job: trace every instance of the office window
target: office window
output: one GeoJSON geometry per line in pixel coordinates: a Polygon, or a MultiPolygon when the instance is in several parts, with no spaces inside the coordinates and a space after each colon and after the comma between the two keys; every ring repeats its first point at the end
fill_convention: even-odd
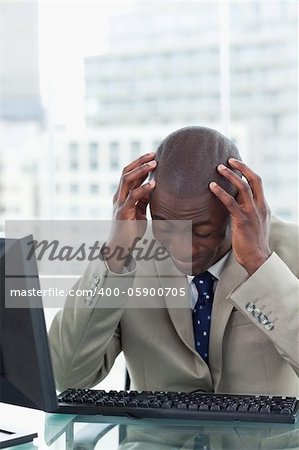
{"type": "Polygon", "coordinates": [[[78,168],[78,144],[75,142],[73,142],[69,144],[69,153],[70,169],[75,170],[79,169],[78,168]]]}
{"type": "Polygon", "coordinates": [[[99,217],[101,213],[101,208],[98,206],[93,206],[89,208],[89,213],[91,218],[94,219],[99,218],[99,217]]]}
{"type": "Polygon", "coordinates": [[[89,166],[91,170],[97,170],[99,166],[99,146],[97,142],[90,142],[89,145],[89,166]]]}
{"type": "Polygon", "coordinates": [[[97,184],[91,184],[89,187],[89,192],[92,194],[98,194],[99,192],[99,185],[97,184]]]}
{"type": "Polygon", "coordinates": [[[70,208],[70,216],[74,218],[79,218],[80,212],[80,208],[76,205],[71,205],[70,208]]]}
{"type": "Polygon", "coordinates": [[[134,160],[141,156],[142,152],[141,145],[140,141],[132,141],[131,144],[131,159],[134,160]]]}
{"type": "Polygon", "coordinates": [[[78,184],[71,184],[70,187],[70,191],[73,195],[74,194],[78,193],[79,189],[79,188],[78,184]]]}
{"type": "Polygon", "coordinates": [[[113,195],[116,193],[118,186],[116,183],[112,183],[114,184],[111,184],[110,189],[110,193],[113,195]]]}
{"type": "Polygon", "coordinates": [[[119,167],[119,143],[117,142],[110,142],[109,147],[110,164],[110,168],[113,169],[118,169],[119,167]]]}

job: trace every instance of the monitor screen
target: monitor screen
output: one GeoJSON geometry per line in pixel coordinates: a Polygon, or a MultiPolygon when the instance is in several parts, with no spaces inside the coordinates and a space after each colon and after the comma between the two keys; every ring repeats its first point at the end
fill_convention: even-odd
{"type": "Polygon", "coordinates": [[[0,401],[17,405],[35,408],[50,412],[57,409],[56,393],[48,342],[48,338],[43,310],[42,300],[38,297],[23,296],[11,298],[11,288],[22,289],[26,293],[30,289],[40,289],[36,262],[34,258],[26,259],[28,244],[32,240],[32,236],[28,236],[22,239],[0,239],[0,338],[1,378],[0,401]],[[9,271],[9,267],[13,267],[13,271],[9,271]]]}

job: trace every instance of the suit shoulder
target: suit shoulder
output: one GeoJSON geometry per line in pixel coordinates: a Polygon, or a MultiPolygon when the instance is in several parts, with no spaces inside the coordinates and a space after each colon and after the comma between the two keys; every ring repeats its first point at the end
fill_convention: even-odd
{"type": "Polygon", "coordinates": [[[279,244],[283,243],[286,245],[292,245],[290,246],[298,245],[299,239],[299,228],[297,224],[293,223],[287,222],[276,216],[272,216],[270,224],[270,237],[271,243],[275,244],[279,244]]]}
{"type": "Polygon", "coordinates": [[[298,255],[299,251],[299,229],[297,224],[287,222],[275,216],[272,216],[270,226],[270,244],[271,250],[276,252],[281,259],[285,262],[294,274],[299,275],[298,255]]]}

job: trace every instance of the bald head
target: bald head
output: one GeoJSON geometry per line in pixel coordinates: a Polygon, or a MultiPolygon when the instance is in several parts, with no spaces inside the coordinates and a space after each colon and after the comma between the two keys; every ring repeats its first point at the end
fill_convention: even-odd
{"type": "Polygon", "coordinates": [[[155,158],[158,163],[156,170],[150,176],[155,178],[157,187],[168,193],[180,198],[184,198],[193,196],[197,194],[201,194],[209,190],[209,183],[215,181],[232,195],[235,195],[235,190],[227,180],[220,176],[216,168],[220,164],[228,165],[228,159],[232,157],[236,159],[241,159],[238,149],[229,139],[217,131],[206,127],[193,126],[180,129],[172,133],[163,140],[157,149],[155,158]]]}

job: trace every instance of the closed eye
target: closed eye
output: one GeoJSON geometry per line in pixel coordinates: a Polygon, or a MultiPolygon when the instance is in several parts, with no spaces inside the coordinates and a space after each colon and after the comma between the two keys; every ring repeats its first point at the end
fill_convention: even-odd
{"type": "Polygon", "coordinates": [[[202,228],[204,227],[194,226],[192,231],[193,235],[197,237],[206,238],[213,234],[215,230],[207,229],[202,228]]]}
{"type": "Polygon", "coordinates": [[[203,234],[205,233],[193,232],[193,236],[194,235],[197,237],[205,238],[209,237],[212,233],[211,232],[207,233],[203,234]]]}

